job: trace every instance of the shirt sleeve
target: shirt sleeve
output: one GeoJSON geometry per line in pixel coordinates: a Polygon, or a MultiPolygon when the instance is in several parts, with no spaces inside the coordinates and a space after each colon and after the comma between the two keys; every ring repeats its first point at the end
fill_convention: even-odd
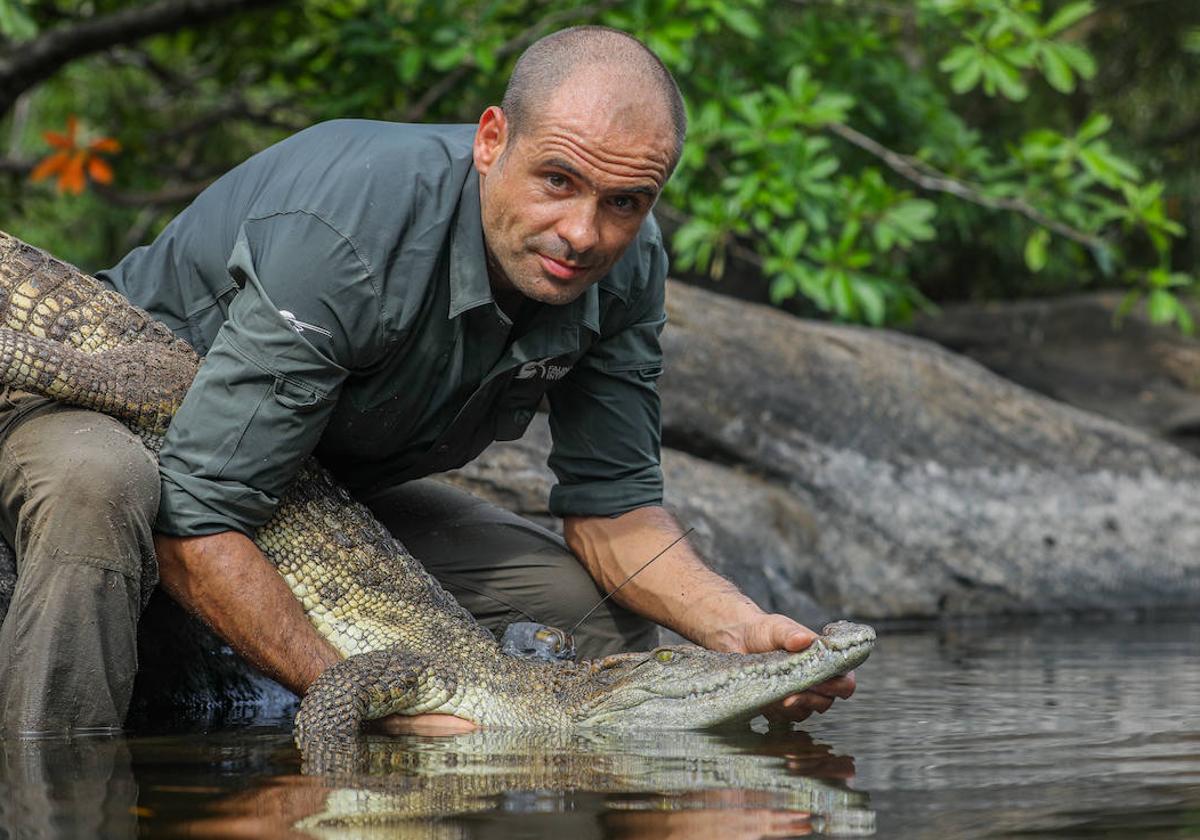
{"type": "Polygon", "coordinates": [[[185,537],[234,530],[251,536],[272,515],[280,497],[324,431],[342,384],[353,368],[368,362],[379,332],[379,304],[368,269],[347,239],[316,217],[305,213],[288,213],[244,223],[227,268],[242,287],[166,435],[160,455],[162,493],[156,529],[185,537]]]}
{"type": "Polygon", "coordinates": [[[624,326],[608,336],[602,336],[576,364],[569,375],[550,390],[550,426],[554,445],[548,462],[559,482],[550,492],[549,509],[555,516],[582,515],[617,515],[640,507],[662,504],[663,482],[660,461],[661,439],[661,413],[657,382],[663,366],[659,337],[666,321],[665,302],[666,255],[660,244],[653,249],[650,265],[650,281],[637,299],[631,300],[624,326]]]}

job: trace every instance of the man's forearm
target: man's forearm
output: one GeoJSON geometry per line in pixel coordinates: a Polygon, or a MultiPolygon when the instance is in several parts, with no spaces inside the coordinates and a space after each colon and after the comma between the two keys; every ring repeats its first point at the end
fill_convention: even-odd
{"type": "Polygon", "coordinates": [[[175,600],[203,620],[251,664],[297,694],[302,694],[321,672],[341,658],[337,651],[317,633],[282,577],[247,537],[233,531],[208,536],[183,538],[157,535],[155,541],[162,585],[175,600]]]}
{"type": "MultiPolygon", "coordinates": [[[[762,617],[764,613],[733,584],[711,570],[684,540],[675,545],[622,588],[614,597],[619,603],[707,647],[723,649],[721,634],[724,630],[762,617]]],[[[631,511],[618,517],[568,517],[563,521],[567,544],[603,589],[610,592],[683,533],[675,518],[661,507],[647,507],[631,511]]]]}

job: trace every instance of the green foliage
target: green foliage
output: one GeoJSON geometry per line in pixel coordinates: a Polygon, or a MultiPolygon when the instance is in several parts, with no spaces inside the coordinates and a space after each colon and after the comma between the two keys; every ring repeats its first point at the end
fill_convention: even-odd
{"type": "Polygon", "coordinates": [[[25,0],[0,0],[0,36],[15,42],[25,41],[37,34],[37,27],[27,10],[25,0]]]}
{"type": "MultiPolygon", "coordinates": [[[[671,230],[674,269],[721,278],[733,265],[761,272],[771,299],[847,321],[882,324],[904,317],[933,298],[1077,289],[1091,282],[1130,284],[1129,308],[1145,300],[1150,318],[1192,329],[1183,299],[1197,281],[1180,263],[1184,199],[1167,188],[1169,166],[1130,142],[1129,118],[1114,120],[1104,102],[1126,115],[1155,91],[1136,91],[1108,101],[1091,89],[1110,68],[1089,45],[1088,36],[1111,51],[1129,47],[1116,35],[1127,23],[1098,3],[1074,0],[814,0],[792,4],[758,0],[490,0],[302,0],[198,30],[184,30],[70,64],[10,115],[0,136],[12,138],[12,156],[32,160],[42,154],[41,131],[61,128],[69,114],[122,141],[115,194],[58,197],[14,178],[0,185],[0,225],[44,243],[63,240],[64,255],[96,268],[159,230],[181,204],[146,200],[164,190],[202,184],[258,149],[315,120],[349,116],[395,120],[472,121],[486,104],[498,101],[512,63],[523,47],[543,33],[575,23],[604,23],[630,31],[647,42],[676,73],[692,120],[687,148],[659,209],[671,230]]],[[[0,44],[17,45],[54,26],[132,6],[132,0],[0,1],[0,44]]],[[[1173,56],[1200,54],[1200,19],[1171,29],[1173,56]]]]}
{"type": "Polygon", "coordinates": [[[869,15],[853,3],[787,11],[755,4],[767,36],[712,25],[710,3],[679,3],[668,13],[674,20],[699,18],[672,46],[690,68],[684,82],[693,118],[688,150],[666,196],[689,217],[676,234],[676,265],[721,275],[728,249],[752,250],[777,302],[799,295],[836,318],[880,324],[923,304],[917,280],[933,246],[955,235],[986,238],[999,213],[1017,214],[1025,228],[1018,242],[995,244],[1021,254],[1028,272],[1088,272],[1081,255],[1089,257],[1101,275],[1120,275],[1150,297],[1149,315],[1190,328],[1177,295],[1194,287],[1194,277],[1177,271],[1178,283],[1163,289],[1153,279],[1184,230],[1165,213],[1163,182],[1148,178],[1110,139],[1112,121],[1101,113],[1088,114],[1074,131],[1043,126],[989,136],[969,127],[959,101],[974,94],[1011,102],[1023,102],[1040,83],[1051,96],[1070,93],[1096,73],[1096,59],[1066,33],[1096,11],[1089,1],[1044,8],[1042,0],[922,0],[869,15]]]}

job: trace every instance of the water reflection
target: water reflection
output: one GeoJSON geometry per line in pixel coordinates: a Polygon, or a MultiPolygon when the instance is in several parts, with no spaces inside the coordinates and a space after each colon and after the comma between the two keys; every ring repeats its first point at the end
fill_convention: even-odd
{"type": "Polygon", "coordinates": [[[23,838],[98,837],[130,837],[136,835],[138,787],[131,767],[131,756],[125,740],[119,737],[84,737],[78,738],[0,740],[0,835],[23,838]]]}
{"type": "Polygon", "coordinates": [[[854,776],[854,759],[837,755],[802,732],[768,734],[644,733],[528,733],[478,732],[449,739],[368,739],[354,759],[357,770],[351,773],[324,770],[347,763],[306,755],[305,768],[330,789],[322,810],[294,821],[294,828],[317,838],[358,837],[368,828],[383,835],[437,838],[487,836],[463,817],[473,814],[504,813],[506,830],[522,834],[545,830],[545,836],[571,836],[632,838],[717,836],[730,838],[791,837],[817,832],[857,836],[873,834],[874,817],[865,794],[848,789],[845,782],[854,776]]]}
{"type": "Polygon", "coordinates": [[[42,838],[73,837],[349,838],[398,837],[427,839],[508,837],[599,838],[795,837],[816,834],[863,836],[874,833],[875,818],[866,794],[849,789],[855,762],[801,732],[675,733],[575,733],[547,734],[480,732],[449,738],[372,738],[365,740],[354,771],[323,771],[300,758],[286,731],[278,727],[183,737],[93,738],[0,741],[0,837],[42,838]]]}
{"type": "Polygon", "coordinates": [[[479,733],[451,738],[369,739],[358,755],[303,758],[293,746],[288,719],[191,735],[0,742],[0,838],[98,837],[339,838],[353,837],[562,838],[873,836],[911,840],[973,837],[1200,838],[1200,621],[1187,620],[1116,624],[969,624],[910,634],[891,632],[861,672],[856,698],[804,723],[807,732],[583,734],[531,741],[531,734],[479,733]]]}

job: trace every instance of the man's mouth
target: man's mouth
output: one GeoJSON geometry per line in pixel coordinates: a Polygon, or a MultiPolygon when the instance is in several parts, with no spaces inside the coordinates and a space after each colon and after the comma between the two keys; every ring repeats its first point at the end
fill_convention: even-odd
{"type": "Polygon", "coordinates": [[[546,271],[553,276],[563,280],[571,280],[578,277],[587,271],[588,266],[578,265],[572,265],[552,258],[540,253],[537,254],[546,271]]]}

